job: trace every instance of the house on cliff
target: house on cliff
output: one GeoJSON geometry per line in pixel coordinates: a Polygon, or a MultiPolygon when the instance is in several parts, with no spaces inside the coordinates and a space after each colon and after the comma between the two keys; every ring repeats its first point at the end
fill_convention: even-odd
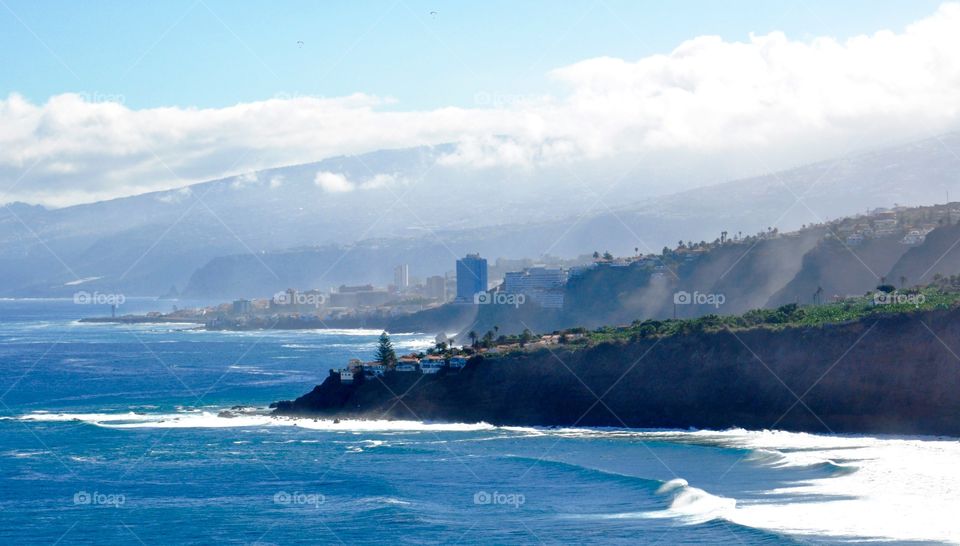
{"type": "Polygon", "coordinates": [[[445,366],[445,362],[442,357],[430,355],[420,359],[419,363],[422,373],[427,374],[433,374],[437,373],[445,366]]]}
{"type": "Polygon", "coordinates": [[[400,372],[416,372],[420,360],[415,357],[411,357],[401,357],[394,368],[395,371],[400,372]]]}

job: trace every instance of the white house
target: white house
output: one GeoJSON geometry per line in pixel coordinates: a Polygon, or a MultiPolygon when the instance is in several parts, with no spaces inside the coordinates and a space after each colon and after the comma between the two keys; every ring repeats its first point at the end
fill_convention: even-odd
{"type": "Polygon", "coordinates": [[[433,374],[439,372],[444,367],[445,363],[442,358],[434,356],[427,356],[419,361],[422,373],[427,374],[433,374]]]}
{"type": "Polygon", "coordinates": [[[905,245],[917,245],[923,243],[925,240],[925,234],[917,230],[911,230],[900,242],[905,245]]]}
{"type": "Polygon", "coordinates": [[[342,369],[339,373],[341,383],[346,384],[352,384],[354,381],[354,373],[348,369],[342,369]]]}
{"type": "Polygon", "coordinates": [[[456,356],[449,358],[448,363],[449,367],[453,369],[461,369],[465,367],[467,362],[467,358],[456,356]]]}
{"type": "Polygon", "coordinates": [[[379,376],[383,376],[386,370],[386,366],[382,364],[375,362],[364,363],[363,368],[364,373],[367,377],[371,378],[379,376]]]}

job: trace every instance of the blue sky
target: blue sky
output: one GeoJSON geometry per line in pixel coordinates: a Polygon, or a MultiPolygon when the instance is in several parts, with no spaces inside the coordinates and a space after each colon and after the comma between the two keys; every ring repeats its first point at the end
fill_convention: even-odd
{"type": "Polygon", "coordinates": [[[679,0],[652,2],[604,0],[600,2],[495,1],[471,2],[234,2],[213,0],[150,2],[51,2],[0,0],[0,98],[14,92],[37,104],[63,92],[82,92],[93,97],[122,96],[127,107],[181,106],[219,107],[284,95],[342,96],[357,92],[396,98],[395,108],[405,110],[474,105],[477,93],[522,94],[552,91],[547,71],[591,57],[609,56],[633,60],[652,54],[669,52],[682,41],[699,35],[716,34],[728,41],[745,40],[749,34],[783,30],[794,41],[824,35],[842,38],[887,28],[901,32],[905,24],[931,14],[941,2],[928,0],[772,1],[709,1],[679,0]]]}
{"type": "MultiPolygon", "coordinates": [[[[853,0],[834,2],[816,0],[524,1],[447,2],[413,0],[370,2],[176,0],[161,2],[55,2],[0,0],[0,203],[14,201],[61,206],[179,187],[195,182],[338,156],[453,142],[456,150],[436,160],[448,169],[538,172],[546,184],[557,165],[577,165],[589,174],[626,168],[644,156],[659,164],[649,172],[682,172],[686,187],[728,180],[960,129],[960,0],[853,0]]],[[[360,178],[327,186],[341,192],[371,186],[360,178]]],[[[652,175],[634,183],[645,190],[663,182],[652,175]]],[[[401,184],[405,179],[388,170],[371,174],[401,184]]],[[[318,184],[333,178],[318,172],[318,184]]]]}

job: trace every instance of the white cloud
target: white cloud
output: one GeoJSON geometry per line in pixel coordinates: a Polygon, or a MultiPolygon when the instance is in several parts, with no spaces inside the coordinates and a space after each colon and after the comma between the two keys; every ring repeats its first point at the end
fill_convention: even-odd
{"type": "Polygon", "coordinates": [[[156,199],[164,203],[173,204],[182,202],[192,196],[193,192],[189,187],[185,187],[174,190],[158,194],[156,199]]]}
{"type": "Polygon", "coordinates": [[[340,193],[352,191],[356,187],[344,175],[337,173],[323,171],[318,172],[314,180],[315,184],[328,193],[340,193]]]}
{"type": "Polygon", "coordinates": [[[231,184],[232,188],[241,190],[259,182],[258,174],[254,172],[248,172],[235,177],[231,184]]]}
{"type": "Polygon", "coordinates": [[[376,175],[360,184],[359,187],[362,189],[375,189],[385,187],[393,184],[398,181],[395,175],[381,173],[376,175]]]}
{"type": "MultiPolygon", "coordinates": [[[[689,162],[710,156],[755,165],[757,169],[784,167],[845,151],[851,145],[864,147],[953,129],[960,119],[960,3],[947,3],[935,13],[900,32],[883,31],[842,41],[827,37],[799,42],[777,32],[734,43],[706,35],[680,44],[673,52],[632,61],[607,57],[590,59],[550,72],[569,91],[561,96],[504,95],[485,91],[477,108],[449,108],[409,112],[380,109],[390,100],[361,94],[337,98],[291,96],[215,109],[175,108],[130,109],[120,103],[86,100],[82,94],[63,94],[36,105],[15,94],[0,100],[0,203],[15,200],[61,205],[168,188],[262,168],[308,162],[337,155],[444,142],[462,142],[457,151],[441,159],[446,166],[533,168],[545,163],[630,157],[645,152],[689,162]]],[[[328,172],[315,182],[332,194],[394,182],[391,174],[359,182],[328,172]]],[[[257,180],[240,177],[233,183],[238,187],[257,180]]]]}
{"type": "Polygon", "coordinates": [[[364,190],[380,188],[396,183],[399,180],[394,175],[386,174],[377,174],[365,181],[359,182],[349,180],[344,174],[325,171],[319,171],[314,178],[314,183],[323,190],[328,193],[343,193],[352,191],[356,189],[364,190]]]}

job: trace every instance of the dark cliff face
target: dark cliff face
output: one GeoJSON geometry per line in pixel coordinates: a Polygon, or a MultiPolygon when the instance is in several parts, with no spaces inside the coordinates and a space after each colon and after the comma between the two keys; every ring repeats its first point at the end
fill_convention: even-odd
{"type": "Polygon", "coordinates": [[[920,284],[929,283],[936,274],[952,275],[960,271],[960,224],[941,227],[928,234],[923,244],[910,248],[891,269],[887,276],[888,281],[895,282],[901,277],[905,277],[910,284],[920,284]]]}
{"type": "Polygon", "coordinates": [[[483,422],[509,425],[783,429],[816,432],[841,432],[960,435],[960,360],[952,353],[960,351],[960,311],[954,310],[891,317],[830,327],[704,333],[619,344],[603,344],[584,351],[543,351],[494,359],[475,358],[462,373],[440,376],[396,374],[354,386],[344,386],[333,376],[312,392],[292,402],[279,403],[278,413],[350,417],[483,422]]]}
{"type": "MultiPolygon", "coordinates": [[[[869,239],[859,246],[851,247],[835,239],[824,240],[804,256],[802,268],[793,279],[766,302],[766,307],[774,307],[794,302],[807,303],[813,302],[818,288],[823,290],[819,297],[828,302],[833,296],[847,297],[862,294],[874,288],[879,282],[878,276],[885,276],[910,247],[902,244],[897,237],[869,239]]],[[[899,278],[888,276],[889,281],[899,284],[899,278]]]]}

